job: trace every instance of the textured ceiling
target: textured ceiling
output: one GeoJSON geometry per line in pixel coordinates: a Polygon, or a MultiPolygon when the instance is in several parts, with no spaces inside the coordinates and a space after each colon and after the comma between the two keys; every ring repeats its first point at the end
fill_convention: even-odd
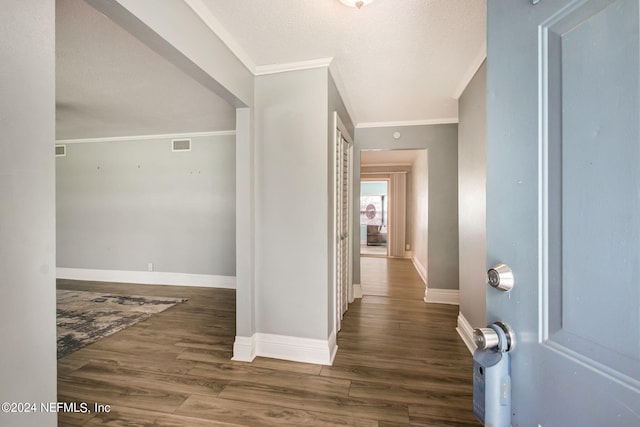
{"type": "Polygon", "coordinates": [[[56,0],[56,139],[71,139],[163,134],[235,129],[235,110],[224,101],[186,75],[96,10],[81,0],[56,0]]]}
{"type": "MultiPolygon", "coordinates": [[[[215,21],[214,30],[238,55],[253,72],[260,73],[272,66],[333,58],[331,66],[354,121],[361,126],[385,124],[455,122],[458,116],[456,99],[484,57],[486,0],[378,0],[360,10],[347,7],[336,0],[186,0],[207,21],[207,15],[215,21]]],[[[225,130],[235,129],[234,111],[227,103],[183,73],[82,0],[56,0],[57,139],[68,139],[225,130]]]]}
{"type": "Polygon", "coordinates": [[[343,92],[357,123],[403,122],[407,121],[444,122],[457,120],[457,98],[484,56],[486,43],[486,0],[378,0],[360,10],[344,6],[337,0],[196,0],[206,6],[233,41],[257,67],[275,64],[294,63],[322,58],[333,58],[332,68],[338,72],[343,92]]]}

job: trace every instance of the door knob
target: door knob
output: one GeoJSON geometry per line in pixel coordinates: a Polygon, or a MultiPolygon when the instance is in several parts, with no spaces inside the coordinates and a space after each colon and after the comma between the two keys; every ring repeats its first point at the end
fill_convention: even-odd
{"type": "Polygon", "coordinates": [[[509,291],[513,288],[515,280],[512,270],[505,264],[498,264],[488,270],[487,275],[488,284],[495,288],[499,289],[503,291],[509,291]]]}
{"type": "Polygon", "coordinates": [[[489,325],[485,328],[478,328],[474,329],[474,341],[478,349],[483,350],[498,348],[499,351],[506,352],[511,351],[514,347],[516,343],[515,333],[511,327],[504,322],[498,321],[489,325]]]}

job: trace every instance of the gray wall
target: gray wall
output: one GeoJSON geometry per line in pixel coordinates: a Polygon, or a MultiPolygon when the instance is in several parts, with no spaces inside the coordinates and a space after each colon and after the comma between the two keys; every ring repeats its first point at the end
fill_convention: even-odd
{"type": "Polygon", "coordinates": [[[484,63],[476,73],[459,100],[458,180],[459,184],[459,215],[460,289],[460,312],[473,327],[484,327],[486,323],[486,260],[486,119],[486,63],[484,63]]]}
{"type": "MultiPolygon", "coordinates": [[[[457,145],[458,133],[456,124],[409,126],[402,127],[356,128],[354,182],[359,183],[360,149],[428,149],[429,205],[428,267],[427,272],[429,289],[458,289],[458,238],[457,159],[457,145]],[[395,131],[400,131],[402,136],[398,141],[392,136],[395,131]]],[[[360,260],[358,254],[354,258],[354,283],[360,283],[360,260]]],[[[355,185],[355,195],[354,204],[359,198],[359,185],[355,185]]],[[[353,220],[356,227],[359,222],[357,215],[353,220]]]]}
{"type": "MultiPolygon", "coordinates": [[[[0,402],[56,402],[55,233],[55,170],[53,151],[53,143],[55,136],[55,95],[54,2],[41,0],[4,0],[0,17],[0,122],[1,126],[0,143],[3,153],[0,157],[0,315],[0,341],[2,345],[0,360],[0,402]]],[[[56,426],[56,413],[8,414],[0,412],[0,425],[16,427],[25,426],[56,426]]]]}
{"type": "Polygon", "coordinates": [[[193,136],[191,151],[171,152],[171,139],[165,139],[67,144],[67,155],[56,159],[57,216],[57,267],[135,271],[147,271],[148,263],[154,263],[154,271],[165,272],[235,276],[235,144],[233,135],[193,136]]]}
{"type": "Polygon", "coordinates": [[[256,316],[257,332],[305,338],[327,339],[332,323],[329,307],[329,254],[327,228],[330,221],[327,207],[329,203],[328,172],[329,168],[327,144],[328,138],[328,74],[325,68],[265,75],[256,77],[255,99],[256,111],[255,125],[256,137],[256,316]]]}

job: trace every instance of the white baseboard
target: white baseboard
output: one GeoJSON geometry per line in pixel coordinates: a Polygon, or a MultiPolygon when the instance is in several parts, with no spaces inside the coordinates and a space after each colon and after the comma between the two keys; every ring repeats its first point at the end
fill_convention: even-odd
{"type": "Polygon", "coordinates": [[[241,337],[237,336],[234,345],[234,352],[232,360],[250,362],[257,356],[307,363],[326,365],[332,365],[337,349],[336,337],[333,333],[328,340],[321,340],[278,335],[261,333],[257,333],[250,337],[241,337]]]}
{"type": "Polygon", "coordinates": [[[256,355],[255,335],[251,337],[236,336],[233,348],[233,355],[232,360],[236,361],[247,362],[251,362],[255,359],[256,355]]]}
{"type": "Polygon", "coordinates": [[[428,286],[425,290],[425,294],[424,301],[427,303],[437,303],[444,304],[459,305],[459,290],[435,289],[429,289],[428,286]]]}
{"type": "Polygon", "coordinates": [[[353,292],[354,298],[361,298],[363,297],[363,293],[361,284],[353,284],[353,292]]]}
{"type": "Polygon", "coordinates": [[[56,273],[56,278],[63,279],[93,281],[163,285],[189,286],[236,289],[236,277],[232,276],[225,276],[181,273],[161,272],[130,271],[87,269],[82,269],[58,267],[56,273]]]}
{"type": "Polygon", "coordinates": [[[421,278],[425,284],[426,286],[427,284],[427,274],[426,267],[421,264],[417,257],[412,257],[411,259],[416,270],[421,278]]]}
{"type": "Polygon", "coordinates": [[[473,328],[462,314],[463,313],[459,313],[457,321],[457,326],[456,330],[469,350],[472,354],[476,350],[476,346],[473,337],[473,328]]]}

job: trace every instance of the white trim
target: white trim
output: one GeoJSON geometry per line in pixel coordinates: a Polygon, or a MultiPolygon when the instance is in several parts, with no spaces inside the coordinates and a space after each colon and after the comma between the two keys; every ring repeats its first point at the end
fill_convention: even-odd
{"type": "Polygon", "coordinates": [[[183,133],[167,134],[147,135],[125,136],[90,138],[71,139],[63,140],[56,140],[56,144],[67,144],[90,143],[117,142],[160,139],[183,138],[189,138],[213,136],[228,136],[237,134],[235,130],[229,130],[225,131],[213,131],[197,132],[183,133]]]}
{"type": "Polygon", "coordinates": [[[358,299],[363,297],[363,293],[361,284],[353,284],[353,294],[354,298],[358,299]]]}
{"type": "Polygon", "coordinates": [[[333,60],[332,56],[327,58],[322,58],[304,61],[288,63],[278,64],[262,65],[256,66],[255,72],[255,76],[267,75],[285,72],[296,71],[319,68],[328,68],[333,60]]]}
{"type": "Polygon", "coordinates": [[[90,269],[82,269],[58,267],[56,270],[56,278],[63,279],[94,281],[143,284],[164,285],[205,287],[217,288],[236,289],[236,276],[228,276],[197,274],[160,272],[108,270],[90,269]]]}
{"type": "Polygon", "coordinates": [[[384,122],[372,122],[358,123],[355,128],[368,128],[391,127],[420,126],[425,125],[448,124],[457,124],[459,120],[458,117],[451,117],[449,118],[431,119],[408,121],[384,122]]]}
{"type": "Polygon", "coordinates": [[[256,345],[255,334],[251,337],[237,336],[235,338],[233,349],[233,355],[231,360],[243,362],[251,362],[255,359],[256,355],[256,345]]]}
{"type": "Polygon", "coordinates": [[[327,340],[303,338],[263,333],[256,333],[251,337],[236,336],[232,360],[247,362],[251,362],[257,356],[307,363],[326,365],[331,365],[335,357],[337,350],[336,336],[334,332],[327,340]]]}
{"type": "Polygon", "coordinates": [[[256,65],[248,54],[224,27],[206,5],[203,0],[184,0],[185,2],[207,26],[227,47],[250,72],[255,75],[256,65]]]}
{"type": "Polygon", "coordinates": [[[428,286],[425,290],[425,294],[424,301],[427,303],[435,303],[444,304],[459,305],[459,290],[437,289],[429,289],[428,286]]]}
{"type": "Polygon", "coordinates": [[[453,93],[453,99],[459,99],[462,95],[482,64],[485,60],[487,56],[487,46],[484,42],[481,48],[477,55],[474,59],[466,73],[465,73],[461,82],[453,93]]]}
{"type": "Polygon", "coordinates": [[[473,328],[461,312],[460,312],[457,319],[457,325],[456,330],[460,336],[470,352],[473,354],[477,347],[473,338],[473,328]]]}
{"type": "Polygon", "coordinates": [[[427,284],[427,272],[426,267],[422,265],[418,258],[414,256],[415,257],[411,257],[412,262],[416,270],[425,284],[425,287],[427,284]]]}
{"type": "Polygon", "coordinates": [[[335,335],[332,339],[326,340],[312,339],[261,333],[256,333],[256,355],[259,356],[299,362],[326,365],[331,365],[335,356],[337,349],[335,342],[335,335]]]}

